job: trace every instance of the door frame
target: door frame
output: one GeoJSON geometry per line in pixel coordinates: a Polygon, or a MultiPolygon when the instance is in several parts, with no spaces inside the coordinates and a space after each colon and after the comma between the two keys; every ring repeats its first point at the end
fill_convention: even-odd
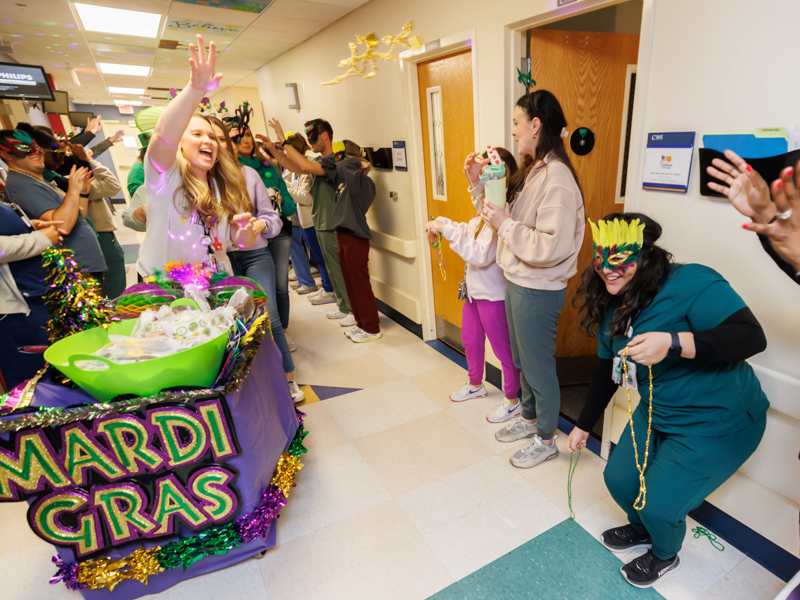
{"type": "Polygon", "coordinates": [[[420,280],[423,340],[428,341],[437,339],[433,283],[433,272],[431,264],[431,250],[425,233],[428,216],[422,125],[428,115],[421,115],[420,104],[419,83],[417,67],[419,63],[451,55],[471,48],[472,79],[473,85],[473,116],[474,140],[479,141],[480,112],[478,88],[477,47],[476,30],[472,28],[428,43],[418,50],[410,50],[400,54],[407,123],[407,134],[409,141],[409,166],[411,171],[417,235],[417,252],[420,280]]]}
{"type": "MultiPolygon", "coordinates": [[[[469,47],[472,52],[474,125],[474,137],[477,147],[481,147],[480,107],[477,30],[473,28],[428,43],[418,50],[410,50],[400,54],[406,112],[408,147],[413,189],[417,237],[417,255],[419,262],[421,313],[423,339],[427,341],[437,339],[433,289],[433,271],[431,265],[431,251],[424,231],[428,219],[422,136],[422,119],[418,86],[417,63],[454,53],[469,47]]],[[[504,28],[504,123],[512,123],[515,102],[524,92],[524,87],[517,81],[516,69],[526,54],[525,33],[528,29],[626,2],[628,0],[582,0],[559,6],[561,1],[551,0],[556,7],[529,18],[506,24],[504,28]]],[[[639,189],[638,184],[644,164],[645,145],[643,136],[648,84],[652,41],[652,24],[655,17],[656,0],[643,0],[643,6],[637,69],[637,89],[643,90],[635,99],[632,121],[628,168],[628,180],[634,184],[626,192],[625,211],[635,211],[639,189]]],[[[503,138],[507,147],[518,155],[510,127],[504,127],[503,138]]]]}

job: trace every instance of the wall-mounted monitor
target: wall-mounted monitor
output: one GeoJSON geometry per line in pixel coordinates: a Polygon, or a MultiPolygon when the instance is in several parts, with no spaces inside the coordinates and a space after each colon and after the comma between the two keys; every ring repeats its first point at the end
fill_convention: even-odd
{"type": "Polygon", "coordinates": [[[51,102],[44,102],[44,112],[48,114],[59,114],[68,115],[70,111],[69,108],[69,99],[67,91],[61,91],[53,90],[55,100],[51,102]]]}
{"type": "Polygon", "coordinates": [[[38,66],[0,62],[0,99],[11,99],[35,101],[54,101],[54,96],[45,76],[44,68],[38,66]]]}
{"type": "Polygon", "coordinates": [[[79,127],[85,129],[87,125],[89,119],[95,116],[92,112],[69,112],[69,117],[71,124],[75,127],[79,127]]]}

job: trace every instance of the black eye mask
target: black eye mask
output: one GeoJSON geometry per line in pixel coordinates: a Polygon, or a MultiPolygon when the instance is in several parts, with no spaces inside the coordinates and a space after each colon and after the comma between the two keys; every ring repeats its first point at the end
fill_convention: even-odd
{"type": "Polygon", "coordinates": [[[306,136],[310,144],[315,144],[319,139],[321,132],[318,128],[317,121],[313,121],[310,126],[306,126],[305,129],[306,136]]]}

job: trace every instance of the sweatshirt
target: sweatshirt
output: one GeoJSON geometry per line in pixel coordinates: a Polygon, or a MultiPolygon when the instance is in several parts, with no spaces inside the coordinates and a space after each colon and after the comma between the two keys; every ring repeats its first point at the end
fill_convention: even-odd
{"type": "Polygon", "coordinates": [[[369,176],[361,170],[361,162],[358,158],[348,157],[337,163],[334,154],[322,158],[321,164],[328,180],[335,184],[337,191],[337,199],[334,206],[331,220],[331,224],[334,229],[345,229],[358,238],[371,239],[371,234],[366,218],[366,214],[373,202],[376,194],[375,184],[369,176]]]}
{"type": "Polygon", "coordinates": [[[506,289],[506,280],[502,270],[496,261],[497,236],[489,225],[484,224],[476,240],[473,233],[482,221],[480,214],[466,223],[454,222],[445,217],[438,217],[436,220],[444,224],[442,231],[443,237],[449,241],[451,249],[467,263],[466,276],[466,281],[469,298],[475,300],[504,301],[506,289]]]}
{"type": "MultiPolygon", "coordinates": [[[[532,169],[518,197],[511,206],[511,215],[498,229],[497,262],[503,270],[507,280],[525,288],[544,290],[560,290],[566,288],[568,280],[577,273],[577,260],[585,232],[585,216],[582,196],[577,183],[566,165],[550,154],[532,169]]],[[[482,185],[471,190],[476,203],[483,200],[482,185]]]]}

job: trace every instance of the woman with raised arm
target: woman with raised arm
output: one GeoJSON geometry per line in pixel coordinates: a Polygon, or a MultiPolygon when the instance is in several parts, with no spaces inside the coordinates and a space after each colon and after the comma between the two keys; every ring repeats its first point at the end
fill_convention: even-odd
{"type": "Polygon", "coordinates": [[[207,57],[201,36],[197,35],[198,48],[190,43],[190,82],[167,106],[156,124],[144,161],[147,196],[147,228],[136,269],[146,278],[166,263],[183,260],[187,263],[206,263],[211,270],[233,272],[225,250],[232,247],[249,248],[255,240],[254,221],[244,179],[238,165],[228,153],[220,153],[217,138],[209,120],[195,112],[204,95],[218,86],[222,74],[215,72],[215,44],[211,41],[207,57]]]}

